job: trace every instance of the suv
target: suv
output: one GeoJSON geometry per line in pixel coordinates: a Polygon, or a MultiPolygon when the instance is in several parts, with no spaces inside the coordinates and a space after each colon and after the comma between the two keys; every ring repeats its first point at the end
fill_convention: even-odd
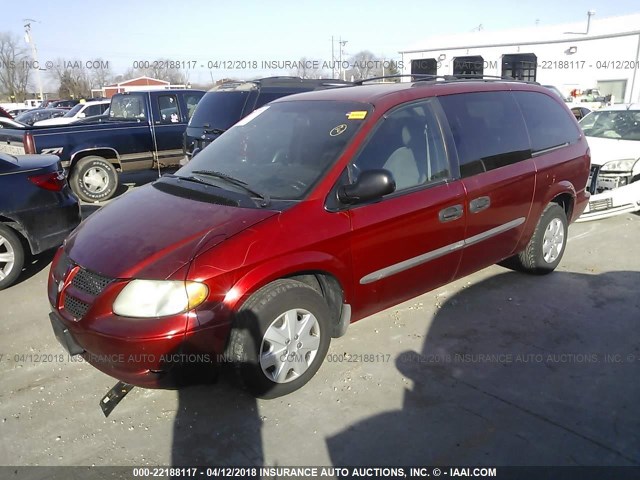
{"type": "Polygon", "coordinates": [[[253,81],[243,82],[228,81],[208,91],[198,104],[189,123],[184,135],[184,144],[183,148],[185,155],[183,163],[187,162],[203,148],[238,121],[256,109],[276,99],[292,94],[337,86],[351,85],[351,83],[335,79],[304,79],[297,77],[269,77],[253,81]]]}
{"type": "Polygon", "coordinates": [[[232,361],[247,387],[257,396],[275,397],[298,389],[314,375],[323,361],[331,339],[345,334],[348,324],[498,262],[535,274],[546,274],[557,268],[566,246],[568,224],[580,216],[590,196],[585,190],[590,164],[588,145],[573,115],[557,96],[544,87],[514,81],[440,80],[362,85],[316,91],[281,98],[245,117],[180,170],[136,189],[93,214],[72,234],[53,260],[47,293],[53,310],[50,317],[56,335],[70,354],[79,354],[102,371],[132,385],[162,388],[191,377],[186,374],[222,361],[232,361]]]}

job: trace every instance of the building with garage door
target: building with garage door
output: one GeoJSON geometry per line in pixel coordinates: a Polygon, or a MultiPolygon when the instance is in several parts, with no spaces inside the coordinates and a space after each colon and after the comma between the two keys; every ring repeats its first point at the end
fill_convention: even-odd
{"type": "Polygon", "coordinates": [[[597,19],[591,10],[581,22],[565,25],[544,26],[540,25],[508,31],[488,31],[479,26],[476,31],[448,36],[437,36],[429,38],[406,50],[401,51],[403,74],[422,74],[445,75],[458,74],[506,76],[524,80],[536,81],[544,85],[554,85],[567,96],[574,90],[600,89],[601,95],[612,95],[615,103],[640,101],[640,14],[597,19]]]}

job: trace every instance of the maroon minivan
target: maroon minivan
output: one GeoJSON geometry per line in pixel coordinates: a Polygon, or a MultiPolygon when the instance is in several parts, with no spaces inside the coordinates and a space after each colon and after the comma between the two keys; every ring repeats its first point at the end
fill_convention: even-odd
{"type": "Polygon", "coordinates": [[[320,367],[332,337],[342,336],[352,322],[498,262],[539,275],[554,271],[566,247],[568,225],[582,213],[589,196],[585,189],[590,169],[589,149],[575,118],[561,100],[544,87],[515,81],[447,80],[351,86],[285,97],[255,111],[217,139],[182,169],[123,196],[86,219],[57,253],[50,272],[48,295],[53,310],[50,317],[56,335],[70,354],[78,354],[104,372],[124,382],[145,387],[167,387],[185,381],[193,370],[231,361],[252,393],[265,397],[281,396],[304,385],[320,367]]]}

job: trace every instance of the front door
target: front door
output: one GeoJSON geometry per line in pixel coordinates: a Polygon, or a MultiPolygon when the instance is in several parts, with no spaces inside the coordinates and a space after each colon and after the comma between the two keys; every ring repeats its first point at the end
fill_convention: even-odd
{"type": "Polygon", "coordinates": [[[460,181],[453,181],[439,122],[433,110],[432,99],[409,104],[395,109],[383,117],[349,168],[353,178],[364,170],[381,168],[390,171],[396,183],[396,191],[377,202],[352,207],[349,211],[352,231],[351,238],[352,257],[356,297],[353,311],[360,312],[356,320],[449,282],[455,275],[461,256],[461,250],[465,227],[464,208],[465,200],[464,187],[460,181]]]}

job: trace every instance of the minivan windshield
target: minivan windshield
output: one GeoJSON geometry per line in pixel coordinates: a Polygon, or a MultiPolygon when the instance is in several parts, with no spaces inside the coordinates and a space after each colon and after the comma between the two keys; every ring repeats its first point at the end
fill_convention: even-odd
{"type": "Polygon", "coordinates": [[[593,137],[640,141],[640,110],[606,110],[604,111],[595,111],[590,113],[581,120],[580,124],[586,136],[593,137]]]}
{"type": "MultiPolygon", "coordinates": [[[[337,158],[361,126],[372,108],[370,104],[332,101],[300,101],[279,102],[262,107],[243,119],[203,150],[185,166],[175,173],[179,176],[192,176],[204,171],[215,172],[239,181],[254,190],[275,199],[286,200],[301,199],[337,158]]],[[[232,188],[221,182],[221,188],[232,188]]]]}

